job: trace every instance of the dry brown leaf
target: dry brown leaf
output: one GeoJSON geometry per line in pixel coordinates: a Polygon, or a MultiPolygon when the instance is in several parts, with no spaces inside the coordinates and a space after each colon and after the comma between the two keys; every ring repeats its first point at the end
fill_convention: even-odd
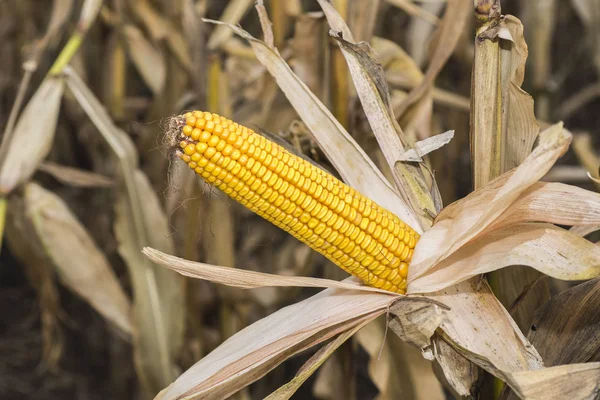
{"type": "Polygon", "coordinates": [[[27,181],[32,175],[49,152],[52,146],[63,94],[65,86],[64,81],[61,77],[51,77],[44,80],[23,111],[16,125],[10,141],[2,151],[5,156],[1,161],[0,180],[0,193],[5,194],[9,193],[17,186],[27,181]]]}
{"type": "MultiPolygon", "coordinates": [[[[280,55],[242,29],[235,26],[224,24],[250,43],[259,61],[265,65],[289,100],[313,134],[324,152],[340,174],[345,182],[367,196],[373,198],[377,198],[379,204],[393,212],[405,222],[420,232],[420,225],[413,212],[398,195],[366,154],[330,112],[294,73],[280,55]]],[[[208,21],[218,24],[223,24],[217,21],[208,21]]]]}
{"type": "Polygon", "coordinates": [[[514,203],[516,199],[547,172],[555,162],[567,149],[571,139],[571,134],[563,128],[561,123],[549,128],[540,134],[539,144],[525,161],[516,169],[503,175],[488,185],[471,193],[467,197],[452,204],[441,213],[433,227],[422,236],[415,249],[409,272],[409,291],[414,280],[445,258],[449,256],[465,244],[475,238],[497,219],[514,203]],[[489,192],[493,193],[491,200],[481,201],[489,192]]]}
{"type": "Polygon", "coordinates": [[[371,43],[385,71],[386,79],[391,85],[398,86],[402,86],[415,87],[421,83],[424,75],[421,70],[411,57],[396,43],[387,39],[376,36],[372,38],[371,43]]]}
{"type": "Polygon", "coordinates": [[[284,308],[254,323],[231,337],[180,376],[162,395],[162,400],[181,399],[222,399],[234,393],[243,387],[256,380],[294,354],[353,328],[384,313],[388,306],[394,301],[394,297],[383,294],[371,293],[362,293],[350,290],[327,289],[319,294],[284,308]]]}
{"type": "MultiPolygon", "coordinates": [[[[410,21],[407,31],[407,39],[408,51],[418,66],[423,66],[429,57],[429,44],[432,38],[432,34],[437,27],[424,19],[413,16],[410,21]]],[[[426,2],[421,4],[422,8],[439,19],[439,16],[444,9],[445,2],[426,2]]]]}
{"type": "Polygon", "coordinates": [[[133,63],[148,86],[155,95],[161,93],[165,84],[166,74],[166,66],[164,58],[159,49],[155,47],[146,39],[141,31],[132,25],[126,25],[123,29],[123,34],[128,47],[128,51],[133,63]]]}
{"type": "MultiPolygon", "coordinates": [[[[498,229],[513,224],[524,222],[547,222],[560,225],[590,227],[600,224],[600,194],[562,183],[549,183],[539,182],[534,184],[517,199],[504,213],[501,219],[495,222],[488,230],[498,229]]],[[[485,203],[485,199],[480,199],[485,203]]]]}
{"type": "Polygon", "coordinates": [[[541,400],[557,400],[570,399],[593,400],[597,399],[600,394],[600,362],[595,363],[564,365],[547,368],[536,371],[525,371],[507,374],[506,378],[510,385],[522,399],[541,400]]]}
{"type": "Polygon", "coordinates": [[[145,327],[134,334],[134,359],[140,379],[147,391],[154,393],[169,384],[177,375],[174,362],[183,340],[185,311],[184,302],[183,282],[180,277],[173,273],[150,263],[141,253],[142,248],[148,244],[172,253],[172,245],[168,222],[156,194],[141,171],[137,169],[137,152],[130,138],[115,125],[99,101],[73,70],[66,67],[65,72],[69,88],[80,105],[95,125],[118,159],[123,185],[118,192],[118,197],[115,228],[119,245],[119,251],[126,262],[133,282],[134,300],[134,326],[145,327]]]}
{"type": "Polygon", "coordinates": [[[408,97],[403,104],[397,111],[399,117],[413,109],[417,108],[429,94],[434,85],[435,80],[438,75],[457,45],[461,33],[472,8],[471,1],[467,0],[448,0],[448,5],[440,27],[436,35],[438,39],[428,67],[423,80],[420,85],[411,91],[408,97]]]}
{"type": "Polygon", "coordinates": [[[171,383],[178,374],[174,361],[178,355],[183,342],[185,310],[183,300],[184,288],[182,280],[172,272],[152,264],[140,252],[139,242],[145,240],[157,247],[172,252],[173,247],[169,233],[168,222],[154,191],[145,176],[139,170],[134,172],[134,186],[128,183],[128,188],[120,191],[116,207],[115,233],[117,238],[119,252],[127,264],[132,282],[134,298],[134,322],[139,329],[138,334],[134,336],[134,358],[139,376],[147,390],[154,393],[171,383]],[[133,217],[132,204],[136,204],[143,219],[148,238],[140,238],[136,230],[136,222],[132,221],[133,217]],[[131,195],[133,191],[137,199],[131,195]]]}
{"type": "MultiPolygon", "coordinates": [[[[525,64],[527,59],[528,51],[523,34],[523,26],[517,18],[509,15],[503,19],[502,23],[509,33],[512,39],[507,49],[500,45],[500,57],[501,61],[500,70],[501,85],[499,89],[502,97],[502,109],[503,161],[502,171],[507,171],[519,165],[530,153],[538,133],[539,129],[534,113],[533,100],[530,95],[521,88],[525,73],[525,64]]],[[[500,32],[497,37],[503,37],[500,32]]]]}
{"type": "Polygon", "coordinates": [[[533,99],[520,87],[523,81],[527,54],[527,47],[523,35],[523,26],[518,19],[510,15],[501,18],[497,15],[495,20],[481,27],[477,33],[471,95],[472,103],[471,126],[472,157],[475,185],[476,189],[506,171],[519,165],[529,154],[539,131],[533,108],[533,99]]]}
{"type": "Polygon", "coordinates": [[[518,327],[484,281],[479,284],[470,280],[426,296],[447,305],[451,309],[445,313],[446,317],[440,327],[442,337],[464,357],[497,376],[505,372],[531,370],[539,369],[543,367],[542,359],[535,349],[522,334],[518,327]]]}
{"type": "Polygon", "coordinates": [[[496,230],[478,239],[467,244],[416,279],[410,286],[411,293],[421,293],[432,292],[473,277],[509,266],[516,265],[529,266],[549,276],[563,280],[587,280],[600,276],[600,247],[568,231],[550,224],[530,223],[523,223],[496,230]]]}
{"type": "Polygon", "coordinates": [[[402,340],[420,349],[431,346],[431,338],[442,322],[444,318],[444,312],[447,308],[442,307],[434,302],[429,303],[422,301],[404,301],[397,303],[390,308],[390,312],[396,316],[389,324],[390,329],[396,333],[402,340]]]}
{"type": "Polygon", "coordinates": [[[358,95],[370,125],[388,164],[397,187],[402,195],[405,202],[411,205],[419,214],[421,226],[428,226],[432,223],[430,215],[435,215],[436,211],[423,175],[419,167],[406,164],[397,164],[398,158],[410,147],[400,127],[397,123],[393,113],[390,95],[383,70],[371,48],[367,43],[355,44],[353,37],[347,25],[330,3],[324,0],[319,0],[319,4],[325,13],[329,24],[345,58],[358,95]]]}
{"type": "MultiPolygon", "coordinates": [[[[253,0],[231,0],[228,4],[220,18],[225,24],[237,25],[242,18],[250,8],[252,6],[253,0]]],[[[225,25],[218,25],[208,39],[207,46],[208,50],[214,50],[218,48],[222,45],[232,36],[233,32],[225,25]]]]}
{"type": "Polygon", "coordinates": [[[68,20],[73,10],[73,0],[54,0],[53,3],[52,11],[46,32],[44,36],[41,41],[44,45],[48,42],[54,39],[60,31],[60,30],[64,28],[65,24],[68,20]]]}
{"type": "Polygon", "coordinates": [[[418,142],[414,144],[414,149],[410,149],[401,155],[398,159],[398,161],[411,162],[423,162],[422,157],[436,150],[449,143],[454,136],[454,131],[452,130],[430,137],[418,142]]]}
{"type": "Polygon", "coordinates": [[[547,365],[556,365],[578,363],[593,361],[600,361],[600,314],[597,307],[600,303],[600,277],[567,290],[554,297],[536,312],[529,331],[528,338],[542,356],[547,365]]]}
{"type": "Polygon", "coordinates": [[[51,192],[34,183],[30,183],[25,187],[24,194],[26,213],[31,222],[46,253],[52,261],[63,284],[87,301],[93,307],[106,319],[129,337],[133,332],[131,317],[131,304],[106,258],[94,242],[89,234],[61,199],[51,192]]]}
{"type": "MultiPolygon", "coordinates": [[[[424,399],[439,400],[444,398],[442,390],[431,368],[431,362],[423,358],[420,351],[391,334],[386,326],[387,316],[381,316],[378,320],[366,326],[356,334],[355,339],[366,351],[369,356],[368,370],[370,379],[379,391],[376,400],[391,400],[400,398],[408,400],[424,399]]],[[[427,306],[433,304],[419,302],[421,306],[427,306]]],[[[405,302],[409,307],[418,303],[405,302]]]]}
{"type": "Polygon", "coordinates": [[[435,349],[434,355],[436,362],[434,365],[434,370],[439,379],[451,390],[453,395],[457,398],[463,398],[476,397],[474,390],[476,385],[482,374],[477,366],[463,356],[450,345],[442,339],[437,336],[433,338],[435,349]]]}
{"type": "Polygon", "coordinates": [[[426,9],[417,5],[411,0],[387,0],[387,2],[403,10],[410,15],[421,19],[434,26],[436,26],[440,23],[440,19],[434,14],[433,14],[426,9]]]}
{"type": "Polygon", "coordinates": [[[383,293],[393,296],[396,294],[371,287],[362,285],[352,278],[342,282],[327,279],[293,276],[285,276],[245,270],[190,261],[161,252],[146,246],[142,251],[149,259],[158,264],[174,270],[185,276],[202,279],[229,286],[238,287],[246,289],[266,287],[306,287],[333,288],[383,293]]]}
{"type": "Polygon", "coordinates": [[[284,385],[265,398],[265,400],[289,400],[293,395],[306,380],[313,375],[316,371],[333,353],[337,349],[363,327],[373,325],[369,323],[373,320],[366,320],[366,321],[349,330],[344,332],[339,335],[331,342],[324,346],[303,365],[296,375],[293,380],[284,385]]]}
{"type": "Polygon", "coordinates": [[[130,2],[133,10],[142,21],[152,37],[154,41],[165,40],[170,50],[176,57],[180,64],[189,71],[192,69],[192,63],[186,42],[181,33],[169,21],[154,10],[147,0],[136,0],[130,2]]]}
{"type": "Polygon", "coordinates": [[[65,166],[50,162],[44,162],[40,165],[39,170],[48,173],[62,183],[76,187],[99,187],[103,188],[112,186],[114,182],[112,179],[102,175],[91,172],[65,166]]]}

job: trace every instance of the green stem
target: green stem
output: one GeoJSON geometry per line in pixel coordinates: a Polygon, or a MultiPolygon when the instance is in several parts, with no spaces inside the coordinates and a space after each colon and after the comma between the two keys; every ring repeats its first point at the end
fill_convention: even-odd
{"type": "Polygon", "coordinates": [[[50,76],[55,76],[61,74],[64,68],[69,64],[71,60],[74,56],[79,48],[83,40],[84,36],[82,33],[77,31],[73,33],[69,40],[57,58],[50,70],[48,74],[50,76]]]}

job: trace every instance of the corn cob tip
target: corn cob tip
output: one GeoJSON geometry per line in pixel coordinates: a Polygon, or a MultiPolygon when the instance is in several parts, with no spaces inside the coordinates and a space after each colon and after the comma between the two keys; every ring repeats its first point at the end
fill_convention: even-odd
{"type": "Polygon", "coordinates": [[[199,111],[194,111],[172,118],[169,123],[167,138],[176,155],[208,183],[217,187],[233,199],[297,238],[328,258],[342,269],[358,277],[368,285],[398,293],[406,293],[408,267],[419,235],[392,213],[324,171],[251,130],[216,114],[199,111]]]}

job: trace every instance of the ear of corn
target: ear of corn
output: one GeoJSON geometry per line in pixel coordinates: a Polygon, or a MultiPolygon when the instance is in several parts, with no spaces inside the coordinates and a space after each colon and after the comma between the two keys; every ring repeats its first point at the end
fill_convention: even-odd
{"type": "Polygon", "coordinates": [[[206,181],[254,212],[296,237],[349,273],[360,278],[368,285],[398,293],[405,293],[408,268],[419,235],[396,216],[326,172],[249,129],[218,115],[206,112],[194,111],[175,118],[179,148],[176,154],[206,181]]]}

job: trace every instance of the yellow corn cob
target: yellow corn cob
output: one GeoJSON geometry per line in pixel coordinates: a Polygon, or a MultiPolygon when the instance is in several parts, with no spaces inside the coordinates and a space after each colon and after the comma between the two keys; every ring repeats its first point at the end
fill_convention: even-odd
{"type": "Polygon", "coordinates": [[[179,147],[176,154],[206,181],[214,185],[247,208],[288,232],[320,253],[349,273],[358,277],[371,286],[399,293],[405,293],[408,268],[419,235],[396,216],[326,172],[249,129],[218,115],[206,112],[194,111],[173,119],[179,147]]]}

